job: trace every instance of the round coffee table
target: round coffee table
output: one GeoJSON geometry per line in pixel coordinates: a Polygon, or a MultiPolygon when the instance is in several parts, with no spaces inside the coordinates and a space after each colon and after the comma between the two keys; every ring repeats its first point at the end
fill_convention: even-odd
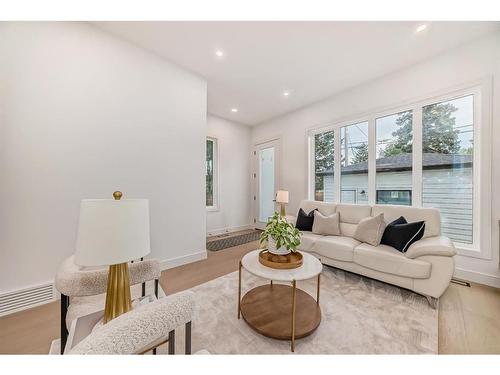
{"type": "Polygon", "coordinates": [[[303,253],[303,265],[294,269],[275,269],[262,265],[258,260],[260,250],[256,250],[244,255],[239,264],[238,309],[238,319],[240,319],[240,313],[249,325],[258,332],[268,337],[285,340],[291,340],[291,352],[295,350],[295,340],[310,335],[319,326],[321,319],[321,310],[319,305],[320,275],[322,271],[322,264],[318,259],[308,253],[303,253]],[[263,285],[250,290],[241,299],[241,280],[242,268],[256,276],[270,280],[270,284],[263,285]],[[309,279],[317,277],[317,291],[316,300],[307,293],[296,287],[297,281],[309,279]],[[273,281],[280,282],[287,284],[273,284],[273,281]]]}

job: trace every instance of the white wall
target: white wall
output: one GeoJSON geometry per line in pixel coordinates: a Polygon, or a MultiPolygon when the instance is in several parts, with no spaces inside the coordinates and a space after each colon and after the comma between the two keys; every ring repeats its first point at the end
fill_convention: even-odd
{"type": "Polygon", "coordinates": [[[217,210],[207,212],[207,233],[215,234],[233,230],[244,229],[250,226],[251,221],[250,190],[250,159],[251,129],[247,126],[232,122],[209,114],[207,120],[207,135],[217,139],[218,151],[218,205],[217,210]]]}
{"type": "Polygon", "coordinates": [[[80,199],[85,198],[111,198],[113,190],[120,189],[126,197],[150,198],[152,255],[172,265],[206,256],[205,245],[205,200],[204,183],[206,120],[206,81],[126,42],[85,23],[28,23],[0,23],[0,293],[52,281],[59,263],[73,253],[80,199]]]}
{"type": "MultiPolygon", "coordinates": [[[[496,33],[409,68],[370,82],[282,117],[266,122],[254,128],[252,133],[253,143],[275,137],[282,137],[282,154],[281,187],[290,191],[291,202],[289,206],[289,211],[296,211],[300,200],[307,197],[307,163],[308,159],[306,137],[307,129],[340,122],[379,109],[399,105],[403,102],[432,95],[439,91],[456,88],[454,87],[478,80],[488,79],[492,84],[493,107],[492,112],[492,155],[491,166],[500,165],[500,85],[500,34],[496,33]]],[[[460,256],[456,257],[457,265],[457,276],[493,285],[500,286],[499,255],[499,240],[498,221],[500,217],[500,198],[493,188],[491,207],[492,215],[483,219],[491,223],[491,259],[487,260],[460,256]]],[[[491,172],[493,187],[500,185],[500,168],[491,167],[491,172]]],[[[488,144],[484,144],[482,149],[487,150],[488,144]]]]}

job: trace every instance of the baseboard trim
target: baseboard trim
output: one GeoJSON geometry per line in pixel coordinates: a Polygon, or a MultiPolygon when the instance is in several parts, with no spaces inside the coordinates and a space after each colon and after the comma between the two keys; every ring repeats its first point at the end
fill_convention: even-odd
{"type": "Polygon", "coordinates": [[[495,275],[488,274],[475,271],[467,270],[460,268],[455,268],[454,277],[464,280],[476,283],[490,286],[500,288],[500,277],[495,275]]]}
{"type": "Polygon", "coordinates": [[[237,226],[233,227],[229,227],[220,229],[210,230],[212,231],[207,231],[207,236],[211,236],[218,235],[230,232],[240,231],[242,230],[253,229],[255,225],[250,224],[246,224],[246,225],[237,226]]]}
{"type": "Polygon", "coordinates": [[[207,257],[207,252],[208,251],[204,250],[199,252],[182,256],[177,258],[167,259],[160,262],[160,267],[162,271],[168,269],[180,266],[186,264],[206,259],[207,257]]]}

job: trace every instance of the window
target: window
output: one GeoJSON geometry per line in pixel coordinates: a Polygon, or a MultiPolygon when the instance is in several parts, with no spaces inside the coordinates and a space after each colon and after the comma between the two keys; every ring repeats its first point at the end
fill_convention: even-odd
{"type": "Polygon", "coordinates": [[[487,144],[482,152],[477,146],[480,137],[486,140],[490,133],[489,115],[479,112],[482,105],[487,102],[490,94],[482,92],[484,87],[477,86],[433,99],[407,104],[402,108],[367,115],[363,118],[317,130],[312,130],[309,134],[311,145],[310,166],[312,171],[310,183],[311,198],[315,200],[359,204],[383,204],[438,208],[441,212],[441,232],[453,240],[463,255],[485,258],[490,257],[491,227],[489,217],[491,208],[489,204],[491,177],[487,167],[490,161],[487,144]]]}
{"type": "Polygon", "coordinates": [[[206,208],[216,208],[217,204],[217,177],[217,164],[216,166],[217,158],[217,140],[214,138],[207,138],[206,143],[206,208]]]}
{"type": "Polygon", "coordinates": [[[320,201],[333,202],[334,200],[334,131],[328,131],[314,135],[314,139],[314,189],[314,199],[320,201]]]}
{"type": "Polygon", "coordinates": [[[440,208],[443,234],[458,242],[470,244],[473,242],[473,147],[474,134],[473,113],[473,95],[468,96],[423,107],[422,133],[422,206],[440,208]]]}
{"type": "Polygon", "coordinates": [[[341,194],[340,201],[346,203],[355,203],[368,204],[368,121],[356,124],[347,126],[340,128],[341,166],[341,194]]]}
{"type": "Polygon", "coordinates": [[[376,200],[377,204],[385,204],[406,205],[411,205],[411,190],[376,190],[376,200]]]}
{"type": "Polygon", "coordinates": [[[412,173],[412,166],[413,162],[412,153],[413,137],[412,133],[413,121],[412,111],[407,111],[375,119],[376,121],[376,176],[377,204],[398,204],[411,205],[412,173]],[[411,194],[405,194],[403,198],[399,199],[387,198],[394,195],[393,193],[399,191],[409,191],[411,194]],[[387,190],[387,194],[381,193],[387,190]]]}

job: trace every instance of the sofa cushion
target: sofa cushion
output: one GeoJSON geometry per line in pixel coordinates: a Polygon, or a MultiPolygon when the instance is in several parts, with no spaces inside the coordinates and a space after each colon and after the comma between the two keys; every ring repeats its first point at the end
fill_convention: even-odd
{"type": "Polygon", "coordinates": [[[385,245],[379,245],[377,247],[364,243],[356,247],[354,251],[353,261],[362,266],[378,271],[406,277],[423,279],[424,278],[430,278],[431,264],[427,262],[415,259],[409,259],[404,254],[389,246],[385,245]]]}
{"type": "Polygon", "coordinates": [[[404,216],[408,222],[425,221],[426,224],[423,238],[434,236],[439,236],[441,227],[439,210],[435,208],[422,208],[406,206],[390,205],[375,205],[372,209],[372,216],[376,216],[382,212],[387,223],[391,222],[401,216],[404,216]]]}
{"type": "Polygon", "coordinates": [[[336,212],[340,213],[340,218],[341,222],[346,223],[358,224],[362,219],[371,216],[371,206],[367,205],[343,204],[338,204],[336,207],[336,212]]]}
{"type": "Polygon", "coordinates": [[[362,219],[371,216],[371,206],[367,205],[340,204],[339,204],[336,207],[336,212],[340,214],[340,228],[342,235],[352,237],[357,229],[357,225],[362,219]]]}
{"type": "Polygon", "coordinates": [[[367,217],[361,220],[355,232],[353,237],[359,241],[367,243],[375,246],[379,245],[386,226],[383,213],[374,217],[367,217]]]}
{"type": "Polygon", "coordinates": [[[344,236],[325,236],[316,241],[313,247],[313,251],[317,254],[335,260],[352,262],[353,260],[354,248],[362,243],[350,237],[344,236]]]}
{"type": "Polygon", "coordinates": [[[336,204],[327,202],[308,200],[303,200],[298,207],[303,209],[306,213],[308,213],[313,210],[318,209],[322,214],[327,216],[332,214],[336,212],[336,204]]]}
{"type": "Polygon", "coordinates": [[[337,213],[328,216],[322,215],[319,211],[315,210],[314,213],[314,219],[312,229],[313,234],[340,236],[339,219],[339,214],[337,213]]]}
{"type": "Polygon", "coordinates": [[[303,231],[301,236],[301,240],[300,244],[297,249],[303,251],[310,252],[315,242],[319,239],[323,237],[322,235],[315,234],[311,232],[305,231],[303,231]]]}
{"type": "Polygon", "coordinates": [[[350,237],[354,237],[354,233],[355,233],[358,226],[358,224],[346,223],[342,223],[341,221],[340,226],[341,235],[350,237]]]}

